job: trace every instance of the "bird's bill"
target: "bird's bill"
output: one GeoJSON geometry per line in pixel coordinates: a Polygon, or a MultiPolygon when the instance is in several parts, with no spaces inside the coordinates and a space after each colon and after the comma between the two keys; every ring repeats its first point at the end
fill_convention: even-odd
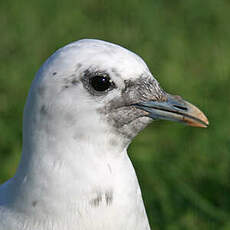
{"type": "Polygon", "coordinates": [[[167,100],[163,101],[150,101],[142,102],[135,104],[136,107],[147,112],[147,116],[155,120],[161,119],[175,121],[184,123],[191,126],[200,127],[206,128],[207,127],[209,123],[207,118],[201,110],[200,110],[195,106],[188,102],[184,100],[179,96],[175,96],[168,94],[167,96],[167,100]]]}

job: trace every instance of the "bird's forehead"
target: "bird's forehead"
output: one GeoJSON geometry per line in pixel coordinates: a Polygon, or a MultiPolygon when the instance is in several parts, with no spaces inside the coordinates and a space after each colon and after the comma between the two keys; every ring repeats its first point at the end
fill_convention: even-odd
{"type": "Polygon", "coordinates": [[[82,70],[91,69],[95,69],[99,71],[106,71],[115,73],[113,74],[121,75],[124,80],[135,78],[138,76],[143,75],[143,73],[149,72],[148,68],[144,61],[140,57],[134,53],[120,46],[112,44],[107,42],[95,40],[88,40],[81,40],[66,46],[58,51],[54,58],[60,63],[58,66],[64,69],[70,69],[70,66],[75,67],[81,67],[82,70]]]}

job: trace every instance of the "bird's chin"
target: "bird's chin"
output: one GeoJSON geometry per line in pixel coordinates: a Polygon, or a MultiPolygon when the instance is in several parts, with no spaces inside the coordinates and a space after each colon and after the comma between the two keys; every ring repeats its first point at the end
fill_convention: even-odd
{"type": "Polygon", "coordinates": [[[148,112],[138,109],[131,105],[129,106],[122,106],[115,109],[109,113],[108,120],[109,123],[115,131],[118,134],[123,136],[126,140],[130,141],[142,130],[150,123],[151,123],[152,119],[151,118],[146,116],[148,112]]]}
{"type": "Polygon", "coordinates": [[[131,122],[129,126],[131,127],[133,136],[132,138],[133,138],[140,132],[148,125],[154,120],[144,115],[143,116],[136,119],[131,122]]]}

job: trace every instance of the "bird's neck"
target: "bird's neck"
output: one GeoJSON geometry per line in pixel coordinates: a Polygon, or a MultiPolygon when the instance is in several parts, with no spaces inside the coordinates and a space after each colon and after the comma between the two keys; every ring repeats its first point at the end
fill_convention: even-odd
{"type": "MultiPolygon", "coordinates": [[[[9,182],[6,197],[9,197],[7,206],[12,208],[17,215],[24,215],[29,217],[28,222],[23,218],[22,225],[35,226],[38,222],[45,226],[52,223],[54,227],[56,223],[62,229],[73,229],[73,226],[83,226],[88,230],[94,225],[96,229],[123,229],[127,224],[127,217],[130,226],[126,229],[149,229],[148,223],[138,183],[135,172],[125,149],[121,154],[116,153],[104,155],[99,152],[93,152],[90,145],[85,151],[80,143],[75,152],[65,151],[65,160],[60,156],[61,152],[57,152],[59,157],[54,157],[55,152],[40,155],[34,152],[30,159],[23,159],[15,177],[9,182]],[[74,159],[72,154],[75,154],[74,159]]],[[[44,227],[43,229],[49,229],[44,227]]]]}
{"type": "MultiPolygon", "coordinates": [[[[41,142],[33,146],[24,146],[22,158],[20,165],[15,176],[11,182],[11,194],[9,202],[20,210],[22,204],[24,212],[35,212],[42,209],[43,214],[47,216],[52,209],[52,214],[62,215],[64,209],[68,212],[70,206],[73,210],[95,208],[100,205],[109,205],[113,202],[121,202],[120,195],[125,196],[127,194],[136,193],[139,188],[134,169],[127,154],[126,149],[120,152],[105,143],[95,143],[103,138],[85,141],[78,138],[76,140],[69,138],[67,132],[66,139],[61,142],[55,142],[56,138],[51,138],[40,135],[36,136],[36,143],[41,142]]],[[[31,139],[29,143],[34,143],[31,139]]],[[[128,201],[128,194],[126,198],[128,201]]]]}

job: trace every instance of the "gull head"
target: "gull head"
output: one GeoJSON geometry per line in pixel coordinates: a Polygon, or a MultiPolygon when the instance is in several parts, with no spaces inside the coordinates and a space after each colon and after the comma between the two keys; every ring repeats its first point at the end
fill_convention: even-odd
{"type": "Polygon", "coordinates": [[[56,51],[43,65],[38,72],[33,82],[24,111],[24,140],[31,140],[26,142],[24,148],[31,148],[30,143],[34,144],[39,143],[39,139],[46,139],[46,143],[55,142],[57,146],[60,142],[65,142],[67,147],[69,141],[77,143],[83,139],[87,143],[97,143],[98,146],[116,147],[122,149],[126,148],[134,137],[147,125],[152,121],[162,119],[181,122],[192,126],[205,127],[208,125],[208,121],[204,114],[196,107],[184,100],[179,96],[171,95],[167,93],[160,87],[158,82],[153,76],[145,63],[139,56],[128,50],[120,46],[108,42],[91,39],[85,39],[70,44],[56,51]]]}

